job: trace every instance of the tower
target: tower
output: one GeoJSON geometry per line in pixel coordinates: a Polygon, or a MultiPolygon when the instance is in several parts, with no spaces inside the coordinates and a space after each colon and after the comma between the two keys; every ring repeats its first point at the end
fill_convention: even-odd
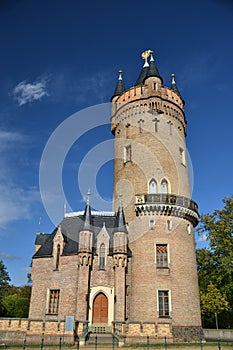
{"type": "Polygon", "coordinates": [[[170,88],[163,85],[163,80],[156,66],[151,49],[141,54],[145,62],[143,67],[135,84],[132,88],[125,90],[122,78],[122,71],[119,71],[119,79],[112,100],[112,117],[111,122],[112,132],[115,138],[114,145],[114,197],[121,195],[128,229],[129,247],[132,253],[128,282],[128,322],[135,322],[139,320],[144,323],[153,322],[169,328],[174,338],[180,339],[193,334],[198,335],[201,329],[201,322],[195,248],[194,229],[198,222],[198,206],[191,198],[187,152],[186,147],[186,121],[184,109],[184,102],[177,87],[173,73],[170,88]]]}

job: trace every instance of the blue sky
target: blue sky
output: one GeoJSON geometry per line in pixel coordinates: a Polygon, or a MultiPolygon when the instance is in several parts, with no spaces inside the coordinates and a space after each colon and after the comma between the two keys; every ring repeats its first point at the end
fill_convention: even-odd
{"type": "MultiPolygon", "coordinates": [[[[39,170],[42,153],[47,141],[55,129],[72,114],[84,108],[109,101],[114,90],[119,67],[123,70],[125,87],[129,88],[134,84],[142,66],[141,52],[147,49],[154,50],[157,65],[166,85],[170,86],[170,74],[175,72],[177,85],[186,103],[186,115],[188,122],[187,144],[194,170],[194,188],[192,197],[198,203],[201,214],[222,207],[222,197],[232,195],[233,162],[232,158],[233,100],[233,44],[233,1],[216,0],[138,1],[120,0],[116,2],[104,0],[99,1],[57,0],[0,0],[0,40],[1,50],[0,63],[0,159],[1,163],[0,180],[0,254],[15,285],[26,284],[26,276],[33,252],[38,223],[41,216],[40,231],[49,233],[54,227],[42,204],[39,185],[39,170]]],[[[78,168],[81,160],[94,145],[111,138],[109,126],[104,125],[85,134],[71,148],[65,160],[63,170],[63,183],[65,195],[72,210],[82,210],[84,206],[77,179],[78,168]]],[[[112,199],[112,162],[108,161],[100,170],[97,177],[97,186],[102,198],[112,199]]],[[[63,205],[59,199],[56,206],[58,218],[62,219],[63,205]]],[[[198,242],[199,247],[204,243],[198,242]]]]}

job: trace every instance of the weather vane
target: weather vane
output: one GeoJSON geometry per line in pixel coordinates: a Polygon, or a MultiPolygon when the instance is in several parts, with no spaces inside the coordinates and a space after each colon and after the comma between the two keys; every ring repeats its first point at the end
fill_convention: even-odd
{"type": "Polygon", "coordinates": [[[153,55],[153,51],[151,50],[148,50],[144,51],[141,55],[141,56],[145,61],[146,63],[148,59],[148,58],[152,53],[153,55]]]}

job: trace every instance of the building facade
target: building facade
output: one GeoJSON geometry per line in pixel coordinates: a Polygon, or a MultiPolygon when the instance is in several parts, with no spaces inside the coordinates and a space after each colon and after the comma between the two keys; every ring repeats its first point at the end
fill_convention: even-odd
{"type": "Polygon", "coordinates": [[[142,340],[149,336],[155,343],[165,336],[172,341],[198,340],[201,333],[201,322],[195,248],[194,228],[198,222],[198,206],[191,198],[188,163],[186,147],[186,120],[184,110],[184,102],[178,89],[173,74],[171,87],[164,86],[153,57],[153,52],[149,50],[142,54],[145,63],[134,86],[125,90],[121,71],[112,99],[112,111],[111,126],[114,137],[114,211],[109,213],[93,212],[88,195],[84,213],[79,214],[71,213],[65,215],[59,226],[50,234],[37,234],[32,266],[32,291],[29,320],[42,320],[43,324],[65,322],[65,330],[85,339],[89,331],[112,332],[125,341],[130,342],[142,340]]]}

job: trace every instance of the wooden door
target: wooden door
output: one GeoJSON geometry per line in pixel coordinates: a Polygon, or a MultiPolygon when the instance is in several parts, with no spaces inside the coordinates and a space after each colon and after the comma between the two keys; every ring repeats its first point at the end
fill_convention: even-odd
{"type": "Polygon", "coordinates": [[[93,304],[93,323],[108,323],[108,300],[106,296],[102,293],[99,293],[95,298],[93,304]]]}

